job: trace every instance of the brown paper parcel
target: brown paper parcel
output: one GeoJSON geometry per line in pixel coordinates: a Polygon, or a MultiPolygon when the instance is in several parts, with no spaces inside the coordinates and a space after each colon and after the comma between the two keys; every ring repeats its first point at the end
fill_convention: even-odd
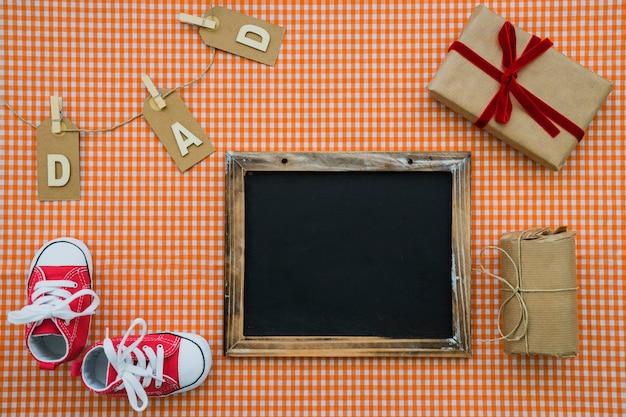
{"type": "Polygon", "coordinates": [[[510,335],[504,342],[504,352],[509,355],[518,354],[572,357],[578,354],[577,289],[576,280],[575,231],[560,231],[564,228],[553,233],[548,229],[536,229],[507,233],[500,238],[500,266],[501,276],[513,287],[519,287],[519,295],[523,303],[516,297],[510,287],[503,284],[501,288],[501,309],[502,331],[504,335],[510,335]],[[521,320],[523,313],[522,303],[527,308],[527,327],[524,335],[524,326],[521,320]],[[514,265],[502,250],[512,258],[514,265]],[[516,280],[519,272],[519,284],[516,280]]]}
{"type": "MultiPolygon", "coordinates": [[[[552,47],[518,72],[517,82],[585,131],[613,88],[612,83],[589,70],[562,54],[552,47]]],[[[429,84],[428,89],[433,97],[473,123],[479,118],[499,88],[499,83],[457,52],[450,51],[429,84]]],[[[553,139],[511,95],[513,108],[509,122],[503,125],[492,118],[484,129],[534,160],[553,170],[559,170],[578,143],[578,139],[560,127],[560,133],[553,139]]],[[[498,42],[498,34],[506,20],[483,6],[478,6],[474,10],[459,39],[464,44],[497,68],[502,68],[502,50],[498,42]]],[[[530,34],[515,27],[517,54],[521,54],[531,38],[530,34]]]]}

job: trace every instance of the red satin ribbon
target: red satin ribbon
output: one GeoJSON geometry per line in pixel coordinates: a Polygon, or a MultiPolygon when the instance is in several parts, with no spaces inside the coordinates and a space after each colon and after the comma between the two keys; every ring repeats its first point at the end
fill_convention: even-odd
{"type": "Polygon", "coordinates": [[[498,40],[503,52],[502,63],[503,71],[494,66],[464,44],[458,41],[453,42],[449,49],[457,52],[501,84],[499,89],[478,119],[474,124],[482,129],[495,115],[496,121],[505,124],[509,121],[512,111],[512,103],[509,95],[512,94],[532,118],[552,137],[556,137],[560,132],[555,123],[570,133],[579,141],[584,137],[584,131],[573,122],[533,94],[517,82],[517,74],[523,68],[545,52],[552,46],[552,42],[547,38],[542,40],[535,36],[532,37],[521,55],[517,58],[515,29],[511,23],[506,21],[498,35],[498,40]]]}

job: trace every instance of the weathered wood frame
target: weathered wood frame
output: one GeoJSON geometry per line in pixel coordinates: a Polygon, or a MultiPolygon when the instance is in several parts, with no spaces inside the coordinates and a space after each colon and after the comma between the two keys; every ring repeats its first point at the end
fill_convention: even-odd
{"type": "Polygon", "coordinates": [[[463,357],[471,356],[470,247],[470,152],[405,152],[399,153],[365,152],[334,153],[315,152],[228,152],[226,156],[225,207],[226,213],[225,236],[225,307],[224,354],[230,356],[336,357],[391,356],[430,356],[463,357]],[[338,172],[361,171],[446,171],[452,173],[452,250],[453,258],[451,276],[453,337],[444,339],[397,339],[378,337],[345,337],[293,336],[247,337],[244,333],[244,319],[245,221],[245,174],[250,171],[319,171],[338,172]]]}

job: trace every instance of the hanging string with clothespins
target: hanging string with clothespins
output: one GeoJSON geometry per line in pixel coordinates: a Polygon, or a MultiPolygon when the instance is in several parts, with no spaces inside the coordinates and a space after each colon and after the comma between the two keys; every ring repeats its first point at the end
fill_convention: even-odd
{"type": "MultiPolygon", "coordinates": [[[[66,132],[76,132],[86,134],[92,134],[107,133],[125,126],[142,117],[144,113],[138,113],[121,122],[117,123],[112,126],[100,129],[72,128],[66,128],[66,132]]],[[[213,6],[211,1],[211,7],[205,16],[200,18],[184,13],[180,14],[179,19],[181,22],[207,28],[215,27],[215,20],[211,17],[213,6]],[[202,21],[209,22],[205,25],[202,21]]],[[[212,48],[212,50],[208,65],[197,77],[179,86],[167,91],[163,94],[163,98],[177,91],[188,87],[196,83],[206,76],[213,66],[215,62],[216,52],[216,48],[212,48]]],[[[51,119],[54,121],[53,126],[53,133],[57,134],[62,133],[58,130],[61,126],[61,118],[58,114],[62,114],[62,97],[55,95],[50,97],[51,103],[51,119]],[[59,112],[55,112],[57,108],[59,112]]],[[[25,117],[10,104],[0,97],[0,103],[22,122],[36,130],[37,125],[25,117]]]]}
{"type": "Polygon", "coordinates": [[[40,200],[80,200],[79,176],[80,170],[78,135],[107,133],[127,125],[142,117],[147,121],[181,172],[186,171],[213,153],[215,149],[199,124],[178,93],[182,89],[188,87],[202,79],[213,67],[218,49],[271,66],[275,65],[285,32],[285,28],[221,7],[214,7],[211,2],[210,9],[201,17],[180,13],[178,17],[180,22],[197,26],[202,40],[212,51],[208,66],[195,78],[173,89],[158,89],[148,74],[141,75],[142,80],[150,95],[144,100],[143,111],[113,126],[101,129],[78,128],[63,112],[63,98],[55,95],[50,97],[51,113],[49,119],[44,119],[39,126],[25,118],[8,103],[0,98],[1,103],[20,120],[37,131],[37,150],[38,194],[40,200]],[[66,148],[72,142],[72,149],[66,148]]]}
{"type": "MultiPolygon", "coordinates": [[[[219,6],[214,7],[211,1],[209,10],[201,17],[181,12],[178,17],[180,22],[200,27],[200,35],[205,44],[212,48],[211,56],[207,67],[195,78],[179,86],[161,93],[161,97],[165,99],[171,94],[188,87],[204,78],[214,65],[217,49],[221,50],[271,66],[275,65],[285,32],[284,28],[219,6]],[[220,25],[220,21],[229,23],[220,25]]],[[[144,113],[138,113],[121,122],[109,127],[98,129],[77,128],[66,131],[87,134],[94,134],[107,133],[123,127],[144,116],[144,113]]],[[[11,105],[0,97],[0,103],[4,106],[22,122],[36,130],[37,125],[22,115],[11,105]]],[[[62,97],[58,97],[59,108],[62,109],[62,97]]]]}

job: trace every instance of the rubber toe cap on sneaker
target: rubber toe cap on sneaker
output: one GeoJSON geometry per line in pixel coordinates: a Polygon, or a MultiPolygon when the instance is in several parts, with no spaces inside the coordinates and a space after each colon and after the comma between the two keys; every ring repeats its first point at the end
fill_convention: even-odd
{"type": "Polygon", "coordinates": [[[181,337],[179,359],[179,380],[181,391],[186,391],[191,390],[201,385],[207,377],[211,368],[212,363],[210,347],[207,341],[199,335],[186,333],[178,335],[181,337]]]}
{"type": "Polygon", "coordinates": [[[41,250],[34,260],[34,265],[41,266],[88,266],[91,270],[91,265],[90,253],[86,245],[77,239],[69,238],[60,238],[48,242],[41,250]]]}

